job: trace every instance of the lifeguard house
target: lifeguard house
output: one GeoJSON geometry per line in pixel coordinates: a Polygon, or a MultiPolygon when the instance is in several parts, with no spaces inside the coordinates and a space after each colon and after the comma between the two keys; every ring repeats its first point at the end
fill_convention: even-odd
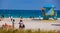
{"type": "Polygon", "coordinates": [[[54,5],[50,4],[45,5],[42,9],[43,18],[44,20],[48,20],[50,18],[54,18],[52,19],[57,20],[57,12],[53,9],[55,8],[54,5]]]}

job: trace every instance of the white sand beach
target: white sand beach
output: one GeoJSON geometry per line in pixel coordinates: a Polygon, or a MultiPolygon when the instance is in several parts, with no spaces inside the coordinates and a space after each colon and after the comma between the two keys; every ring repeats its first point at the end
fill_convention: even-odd
{"type": "MultiPolygon", "coordinates": [[[[57,20],[32,20],[28,18],[23,18],[23,22],[25,25],[25,29],[35,29],[48,30],[60,30],[60,26],[55,26],[51,24],[60,24],[60,18],[57,20]]],[[[11,18],[4,18],[4,20],[3,18],[1,22],[0,20],[0,28],[3,24],[7,23],[8,25],[12,25],[12,23],[10,19],[11,18]]],[[[19,23],[18,25],[20,18],[14,18],[15,20],[15,24],[14,25],[15,29],[18,29],[19,27],[19,23]]]]}

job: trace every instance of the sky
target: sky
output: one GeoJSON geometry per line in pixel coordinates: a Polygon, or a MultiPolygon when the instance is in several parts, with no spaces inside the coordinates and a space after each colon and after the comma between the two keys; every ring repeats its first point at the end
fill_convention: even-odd
{"type": "Polygon", "coordinates": [[[60,1],[60,0],[0,0],[0,9],[10,9],[23,10],[41,10],[41,8],[45,6],[45,5],[49,3],[54,5],[56,8],[54,9],[59,10],[60,10],[60,3],[59,5],[60,1]]]}

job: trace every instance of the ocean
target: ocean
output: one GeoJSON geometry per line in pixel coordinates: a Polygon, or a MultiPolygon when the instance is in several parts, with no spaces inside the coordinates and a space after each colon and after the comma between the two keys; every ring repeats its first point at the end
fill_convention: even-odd
{"type": "MultiPolygon", "coordinates": [[[[0,18],[3,13],[6,19],[7,18],[10,16],[13,16],[15,18],[19,18],[21,16],[24,18],[29,18],[31,16],[35,16],[33,17],[38,18],[40,15],[42,18],[43,15],[41,10],[0,10],[0,18]]],[[[59,19],[60,17],[60,10],[54,10],[57,11],[57,15],[59,19]]]]}

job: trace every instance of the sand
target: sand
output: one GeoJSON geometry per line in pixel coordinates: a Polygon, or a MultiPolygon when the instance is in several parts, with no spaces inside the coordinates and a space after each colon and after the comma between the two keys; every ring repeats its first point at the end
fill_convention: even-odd
{"type": "MultiPolygon", "coordinates": [[[[59,20],[60,22],[60,18],[57,20],[34,20],[27,18],[23,18],[23,22],[25,25],[25,29],[35,29],[48,30],[60,30],[60,26],[55,26],[51,24],[60,24],[59,20]]],[[[12,25],[12,23],[10,19],[11,18],[4,18],[4,20],[3,18],[1,22],[0,20],[0,28],[3,24],[7,23],[8,25],[12,25]]],[[[14,18],[15,20],[15,25],[14,23],[15,27],[14,25],[15,29],[17,29],[19,28],[19,23],[18,25],[20,18],[14,18]]]]}

